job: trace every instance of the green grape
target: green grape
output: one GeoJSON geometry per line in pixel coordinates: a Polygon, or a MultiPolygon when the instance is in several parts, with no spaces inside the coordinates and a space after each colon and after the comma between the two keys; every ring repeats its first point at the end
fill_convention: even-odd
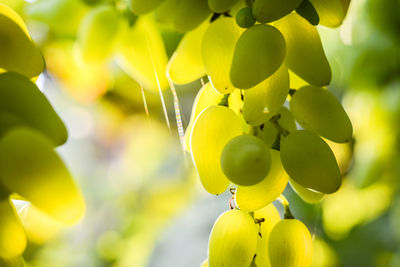
{"type": "Polygon", "coordinates": [[[257,127],[255,131],[255,136],[256,136],[262,140],[266,145],[269,149],[272,146],[279,132],[278,131],[272,122],[268,121],[265,122],[265,123],[257,127]]]}
{"type": "Polygon", "coordinates": [[[81,195],[64,164],[55,151],[50,141],[40,133],[32,129],[21,127],[11,130],[0,140],[0,182],[8,189],[12,192],[16,192],[42,210],[58,220],[67,223],[73,223],[77,221],[82,217],[84,210],[84,201],[81,195]]]}
{"type": "Polygon", "coordinates": [[[254,126],[258,126],[262,124],[278,112],[286,100],[289,90],[289,74],[286,66],[283,63],[280,68],[271,76],[262,82],[251,88],[243,92],[244,96],[243,112],[243,116],[247,123],[254,126]]]}
{"type": "Polygon", "coordinates": [[[87,61],[104,61],[113,53],[119,29],[119,15],[113,6],[99,6],[92,9],[82,20],[78,33],[78,42],[83,59],[87,61]]]}
{"type": "Polygon", "coordinates": [[[315,133],[305,130],[298,130],[288,135],[281,143],[281,157],[282,163],[286,171],[293,180],[304,187],[310,189],[323,193],[328,194],[336,192],[339,188],[342,180],[336,160],[333,153],[327,144],[315,133]]]}
{"type": "Polygon", "coordinates": [[[248,186],[256,184],[263,180],[270,170],[271,164],[271,155],[269,150],[265,145],[263,141],[256,137],[249,135],[242,135],[234,138],[226,144],[221,155],[221,167],[227,178],[235,184],[248,186]]]}
{"type": "Polygon", "coordinates": [[[333,28],[337,27],[341,25],[346,15],[350,2],[350,0],[308,0],[312,3],[318,14],[320,19],[320,24],[329,27],[333,28]]]}
{"type": "Polygon", "coordinates": [[[238,116],[229,108],[222,106],[210,106],[201,112],[194,123],[190,140],[192,158],[199,175],[204,188],[211,194],[220,194],[225,191],[229,184],[229,180],[225,176],[222,171],[220,161],[223,149],[228,141],[242,133],[242,126],[238,116]]]}
{"type": "Polygon", "coordinates": [[[7,131],[17,126],[19,126],[24,125],[24,124],[23,120],[19,117],[11,113],[7,112],[1,112],[0,115],[0,139],[5,133],[6,135],[7,131]]]}
{"type": "Polygon", "coordinates": [[[241,210],[251,211],[255,211],[262,208],[271,203],[282,193],[286,186],[288,182],[288,177],[286,173],[281,164],[280,155],[279,151],[271,150],[271,168],[268,174],[260,183],[250,186],[238,186],[236,191],[235,198],[236,203],[241,210]]]}
{"type": "Polygon", "coordinates": [[[17,214],[15,210],[12,206],[8,197],[0,199],[0,258],[13,258],[18,256],[22,254],[25,249],[27,243],[25,233],[21,223],[17,217],[17,214]]]}
{"type": "Polygon", "coordinates": [[[208,5],[211,11],[217,13],[222,13],[227,12],[235,5],[238,0],[208,0],[208,5]]]}
{"type": "Polygon", "coordinates": [[[20,73],[28,77],[34,77],[40,74],[44,69],[45,65],[43,57],[36,45],[35,45],[31,39],[24,23],[17,13],[7,6],[3,4],[0,4],[0,34],[1,38],[0,45],[0,73],[5,70],[20,73]]]}
{"type": "Polygon", "coordinates": [[[229,17],[222,17],[211,23],[205,33],[202,43],[202,58],[210,81],[216,90],[223,94],[232,92],[234,88],[230,80],[229,73],[229,67],[231,64],[236,43],[240,35],[243,30],[237,26],[234,19],[229,17]]]}
{"type": "Polygon", "coordinates": [[[285,62],[289,69],[306,81],[312,85],[319,86],[324,86],[330,83],[331,79],[331,70],[323,49],[321,41],[318,32],[315,27],[302,17],[294,13],[292,13],[276,22],[274,25],[278,28],[286,39],[287,53],[285,62]]]}
{"type": "Polygon", "coordinates": [[[230,210],[222,214],[216,221],[213,227],[210,235],[208,257],[209,255],[209,267],[222,267],[226,266],[233,267],[237,267],[250,266],[256,251],[257,243],[258,229],[251,216],[245,212],[238,210],[230,210]]]}
{"type": "Polygon", "coordinates": [[[187,32],[194,29],[204,21],[211,13],[210,9],[209,11],[207,0],[166,0],[157,8],[155,12],[155,16],[156,20],[165,24],[169,25],[177,31],[182,33],[187,32]]]}
{"type": "Polygon", "coordinates": [[[322,193],[315,191],[310,190],[304,187],[297,183],[292,179],[289,179],[289,182],[293,190],[306,202],[312,204],[318,203],[323,199],[325,195],[322,193]]]}
{"type": "Polygon", "coordinates": [[[307,20],[313,25],[318,25],[319,23],[319,16],[317,12],[312,4],[309,0],[303,0],[301,4],[296,9],[297,14],[298,14],[307,20]]]}
{"type": "Polygon", "coordinates": [[[240,9],[237,14],[236,17],[236,22],[238,25],[239,26],[243,28],[248,28],[254,25],[255,24],[255,20],[252,14],[252,9],[249,7],[245,7],[241,9],[240,9]]]}
{"type": "Polygon", "coordinates": [[[9,123],[16,124],[19,120],[24,125],[37,129],[47,136],[56,146],[63,144],[67,139],[67,131],[65,126],[41,91],[37,87],[33,82],[26,77],[16,73],[4,73],[0,75],[0,113],[5,113],[10,114],[7,116],[14,116],[14,118],[7,117],[10,119],[9,123]]]}
{"type": "Polygon", "coordinates": [[[283,2],[280,0],[255,0],[253,6],[253,14],[255,19],[259,22],[263,23],[267,23],[272,22],[281,18],[288,14],[297,8],[303,0],[287,0],[283,2]]]}
{"type": "Polygon", "coordinates": [[[163,90],[167,89],[169,85],[165,75],[168,59],[161,34],[154,21],[148,16],[139,17],[134,26],[128,29],[122,37],[119,48],[119,55],[117,59],[123,70],[127,73],[144,88],[152,92],[159,94],[159,87],[163,90]]]}
{"type": "Polygon", "coordinates": [[[286,51],[285,39],[281,33],[275,28],[269,25],[258,24],[251,27],[244,32],[243,33],[238,40],[235,48],[230,73],[230,78],[233,85],[238,88],[245,89],[251,88],[269,77],[278,70],[284,59],[286,51]]]}
{"type": "Polygon", "coordinates": [[[298,266],[305,267],[309,267],[312,259],[312,241],[310,233],[305,225],[301,221],[294,219],[286,219],[278,222],[271,231],[268,243],[268,250],[271,266],[272,267],[294,267],[298,266]]]}
{"type": "Polygon", "coordinates": [[[281,219],[279,214],[275,206],[271,203],[263,208],[254,212],[254,220],[264,220],[260,225],[259,232],[260,234],[258,238],[257,248],[256,255],[257,255],[254,262],[257,267],[270,267],[270,262],[268,252],[268,242],[270,233],[273,228],[281,219]]]}
{"type": "Polygon", "coordinates": [[[280,118],[276,121],[282,126],[282,128],[288,131],[289,133],[297,130],[297,128],[296,123],[292,114],[287,108],[283,106],[278,113],[279,117],[280,118]]]}
{"type": "Polygon", "coordinates": [[[0,266],[5,267],[24,267],[26,266],[22,256],[19,256],[11,258],[4,259],[6,258],[0,258],[0,266]]]}
{"type": "Polygon", "coordinates": [[[166,0],[144,0],[146,1],[140,0],[129,0],[129,5],[131,9],[133,12],[134,13],[138,15],[145,14],[150,12],[157,8],[160,4],[161,4],[166,0]]]}
{"type": "Polygon", "coordinates": [[[167,68],[167,74],[170,79],[176,84],[186,84],[203,77],[206,73],[205,67],[201,55],[201,43],[205,32],[209,24],[208,22],[204,22],[204,23],[192,31],[186,33],[180,42],[176,50],[170,59],[167,68]]]}
{"type": "Polygon", "coordinates": [[[192,106],[192,110],[190,120],[185,133],[185,146],[187,151],[190,152],[190,137],[194,122],[200,113],[205,109],[210,106],[216,105],[220,102],[223,97],[223,95],[219,93],[212,87],[211,83],[208,82],[201,88],[197,94],[192,106]]]}
{"type": "Polygon", "coordinates": [[[290,102],[290,109],[293,115],[300,125],[306,129],[313,131],[322,136],[334,142],[343,143],[350,141],[352,139],[353,131],[351,122],[342,106],[335,96],[329,91],[322,88],[310,86],[305,86],[296,91],[290,102]]]}

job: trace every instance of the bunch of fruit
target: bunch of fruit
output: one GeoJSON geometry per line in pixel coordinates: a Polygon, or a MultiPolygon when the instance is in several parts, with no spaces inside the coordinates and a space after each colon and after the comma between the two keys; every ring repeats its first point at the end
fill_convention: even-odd
{"type": "Polygon", "coordinates": [[[35,236],[37,240],[47,235],[51,229],[45,229],[49,222],[54,220],[62,224],[70,224],[76,222],[82,217],[85,207],[84,201],[80,192],[63,162],[55,151],[55,147],[62,145],[66,142],[68,133],[65,126],[47,99],[34,82],[45,66],[44,60],[38,48],[33,42],[23,21],[19,15],[6,5],[0,4],[0,137],[0,265],[18,265],[27,242],[27,237],[35,236]],[[26,200],[32,204],[23,205],[24,209],[16,211],[18,200],[26,200]],[[40,228],[42,232],[34,232],[40,228]]]}

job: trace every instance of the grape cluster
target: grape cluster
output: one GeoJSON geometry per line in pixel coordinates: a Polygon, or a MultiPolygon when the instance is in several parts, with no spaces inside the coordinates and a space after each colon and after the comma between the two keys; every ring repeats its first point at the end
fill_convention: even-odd
{"type": "Polygon", "coordinates": [[[47,99],[34,82],[39,74],[44,70],[45,65],[42,54],[32,40],[24,23],[20,16],[6,5],[0,4],[0,161],[0,264],[4,261],[8,262],[13,266],[17,266],[20,261],[19,257],[24,251],[27,241],[27,237],[36,236],[38,240],[40,234],[36,233],[34,227],[46,227],[46,223],[53,220],[63,224],[68,224],[76,222],[82,217],[85,205],[81,194],[65,165],[54,149],[67,141],[67,129],[47,99]],[[17,215],[18,206],[10,198],[30,201],[28,206],[24,205],[25,210],[17,215]]]}

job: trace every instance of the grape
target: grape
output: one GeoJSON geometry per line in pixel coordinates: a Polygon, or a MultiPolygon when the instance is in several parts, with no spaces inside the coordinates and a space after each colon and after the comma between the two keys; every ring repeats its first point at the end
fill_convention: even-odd
{"type": "Polygon", "coordinates": [[[80,26],[77,37],[83,59],[87,61],[104,61],[111,55],[114,50],[117,35],[119,28],[119,15],[115,9],[111,6],[105,6],[99,6],[91,10],[83,19],[80,26]]]}
{"type": "Polygon", "coordinates": [[[272,22],[288,14],[297,8],[303,0],[287,0],[283,2],[280,0],[255,0],[253,6],[253,14],[255,19],[259,22],[263,23],[267,23],[272,22]]]}
{"type": "Polygon", "coordinates": [[[222,13],[227,12],[234,6],[237,1],[238,0],[208,0],[208,5],[211,11],[215,12],[216,13],[222,13]]]}
{"type": "Polygon", "coordinates": [[[79,220],[82,216],[85,208],[83,199],[64,164],[57,154],[53,151],[53,146],[48,139],[38,132],[28,128],[20,127],[10,130],[0,141],[0,182],[11,191],[17,193],[48,214],[61,221],[67,223],[73,223],[79,220]]]}
{"type": "Polygon", "coordinates": [[[3,197],[0,201],[0,258],[11,258],[16,257],[22,254],[25,249],[27,243],[25,233],[20,221],[18,220],[16,212],[12,206],[8,197],[3,197]]]}
{"type": "Polygon", "coordinates": [[[278,222],[271,231],[268,243],[268,249],[271,267],[293,267],[297,266],[306,267],[310,266],[312,257],[312,241],[310,233],[305,225],[297,219],[286,219],[278,222]]]}
{"type": "Polygon", "coordinates": [[[272,26],[259,24],[251,27],[244,32],[243,33],[238,40],[235,48],[230,73],[230,78],[233,85],[238,88],[245,89],[251,88],[266,79],[279,69],[284,59],[286,50],[285,41],[281,33],[275,28],[272,26]]]}
{"type": "Polygon", "coordinates": [[[257,127],[255,132],[255,136],[256,136],[262,140],[266,145],[266,146],[270,148],[273,144],[279,132],[278,131],[272,122],[268,121],[267,121],[261,126],[257,127]]]}
{"type": "Polygon", "coordinates": [[[201,263],[200,267],[209,267],[208,260],[207,258],[206,260],[205,260],[201,263]]]}
{"type": "Polygon", "coordinates": [[[232,138],[241,134],[242,132],[242,125],[237,115],[229,108],[222,106],[211,106],[201,112],[194,123],[190,140],[192,158],[199,175],[204,188],[211,194],[219,194],[225,191],[229,184],[229,180],[225,176],[222,171],[220,163],[221,155],[224,147],[232,138]]]}
{"type": "Polygon", "coordinates": [[[249,135],[242,135],[234,138],[226,144],[221,155],[221,166],[224,173],[230,181],[236,184],[249,186],[259,183],[269,172],[271,165],[271,156],[269,150],[259,138],[249,135]]]}
{"type": "Polygon", "coordinates": [[[283,106],[278,113],[279,117],[279,118],[277,121],[282,127],[283,128],[289,132],[292,132],[296,130],[297,128],[294,118],[292,114],[287,108],[283,106]]]}
{"type": "Polygon", "coordinates": [[[24,261],[22,256],[16,256],[18,257],[8,258],[0,258],[0,266],[5,267],[25,267],[26,265],[24,261]]]}
{"type": "Polygon", "coordinates": [[[296,12],[311,23],[313,25],[318,25],[319,23],[319,17],[314,7],[309,0],[303,0],[301,4],[296,8],[296,12]]]}
{"type": "Polygon", "coordinates": [[[346,15],[350,2],[350,0],[309,0],[315,8],[319,16],[320,20],[320,24],[329,27],[335,28],[341,25],[346,15]]]}
{"type": "Polygon", "coordinates": [[[43,71],[45,66],[43,57],[36,45],[32,41],[29,35],[26,27],[24,23],[17,13],[16,13],[10,8],[0,3],[0,34],[1,38],[0,47],[0,72],[4,69],[8,71],[18,72],[28,77],[34,77],[38,75],[43,71]]]}
{"type": "Polygon", "coordinates": [[[167,68],[167,74],[172,81],[176,84],[185,84],[193,81],[203,77],[206,73],[205,67],[201,55],[201,42],[203,38],[205,31],[210,23],[205,22],[194,30],[187,33],[185,35],[180,42],[175,52],[169,61],[167,68]]]}
{"type": "Polygon", "coordinates": [[[25,125],[21,118],[11,113],[7,112],[1,112],[0,115],[0,138],[9,130],[17,126],[25,125]]]}
{"type": "Polygon", "coordinates": [[[210,24],[204,36],[202,43],[202,56],[205,67],[210,80],[216,90],[223,94],[232,92],[234,88],[229,77],[229,67],[231,64],[236,43],[240,35],[243,30],[237,26],[234,19],[229,17],[224,17],[218,19],[210,24]]]}
{"type": "Polygon", "coordinates": [[[240,9],[237,14],[236,17],[236,22],[238,25],[239,26],[243,28],[248,28],[254,25],[255,24],[255,20],[253,17],[252,13],[252,9],[249,7],[245,7],[241,9],[240,9]]]}
{"type": "Polygon", "coordinates": [[[212,87],[211,83],[206,83],[198,92],[193,104],[192,109],[190,120],[185,133],[185,142],[186,150],[190,153],[190,139],[191,133],[193,126],[195,120],[201,112],[205,109],[210,106],[216,105],[220,102],[223,97],[223,95],[219,93],[212,87]]]}
{"type": "Polygon", "coordinates": [[[335,142],[342,143],[348,142],[352,139],[353,131],[351,122],[345,111],[340,103],[330,91],[318,87],[306,86],[299,89],[293,96],[290,102],[290,109],[293,115],[300,125],[306,129],[313,131],[326,138],[335,142]]]}
{"type": "Polygon", "coordinates": [[[289,91],[289,76],[287,68],[283,63],[280,68],[271,76],[254,87],[244,91],[243,116],[247,123],[254,126],[258,126],[260,125],[277,113],[282,106],[286,99],[289,91]]]}
{"type": "Polygon", "coordinates": [[[324,86],[330,83],[331,79],[331,70],[323,49],[321,41],[318,32],[315,27],[306,20],[297,14],[293,13],[279,20],[274,24],[281,32],[285,38],[287,50],[286,58],[285,62],[289,69],[291,70],[307,82],[315,86],[324,86]]]}
{"type": "Polygon", "coordinates": [[[133,27],[127,30],[127,31],[122,38],[119,50],[118,62],[125,71],[134,79],[146,89],[152,92],[159,93],[159,84],[162,90],[168,89],[168,82],[165,75],[168,58],[166,54],[164,44],[161,35],[157,26],[153,20],[147,16],[140,16],[133,27]]]}
{"type": "Polygon", "coordinates": [[[286,186],[288,182],[288,177],[281,164],[279,152],[275,150],[271,150],[271,168],[267,176],[259,183],[252,186],[238,186],[236,192],[235,197],[236,203],[240,209],[248,211],[254,211],[262,208],[271,203],[282,193],[286,186]]]}
{"type": "Polygon", "coordinates": [[[211,232],[209,242],[209,266],[212,267],[224,267],[222,266],[236,267],[250,266],[256,251],[257,243],[258,229],[250,215],[240,210],[230,210],[222,214],[216,221],[211,232]]]}
{"type": "Polygon", "coordinates": [[[156,20],[163,23],[168,24],[173,27],[176,31],[181,32],[187,32],[194,29],[204,21],[211,13],[210,9],[209,11],[207,0],[166,0],[156,9],[155,14],[156,20]]]}
{"type": "Polygon", "coordinates": [[[289,182],[293,190],[306,202],[311,204],[318,203],[321,201],[321,200],[325,195],[316,191],[308,190],[310,189],[305,188],[299,184],[294,181],[295,180],[290,179],[289,182]]]}
{"type": "Polygon", "coordinates": [[[293,180],[304,187],[310,189],[323,193],[329,194],[335,192],[339,189],[342,180],[336,160],[333,153],[329,147],[319,136],[312,132],[305,130],[299,130],[294,132],[293,132],[283,139],[281,146],[281,157],[282,163],[286,171],[293,180]]]}
{"type": "MultiPolygon", "coordinates": [[[[4,113],[11,114],[15,118],[10,118],[14,124],[19,120],[20,121],[19,125],[23,124],[36,129],[40,131],[53,141],[54,145],[62,145],[67,139],[67,131],[63,123],[56,113],[47,99],[34,83],[26,77],[16,73],[4,73],[0,75],[0,113],[4,113]]],[[[5,129],[0,129],[4,133],[5,129]]]]}
{"type": "Polygon", "coordinates": [[[134,13],[138,15],[145,14],[150,12],[157,8],[157,7],[161,4],[166,0],[145,0],[147,1],[139,0],[129,0],[129,5],[131,9],[133,12],[134,13]]]}
{"type": "Polygon", "coordinates": [[[260,225],[259,232],[260,234],[258,238],[257,249],[256,254],[255,263],[257,267],[270,267],[270,262],[268,252],[268,242],[270,233],[273,228],[281,219],[279,214],[275,206],[271,203],[263,208],[254,212],[254,219],[259,220],[265,219],[260,225]]]}

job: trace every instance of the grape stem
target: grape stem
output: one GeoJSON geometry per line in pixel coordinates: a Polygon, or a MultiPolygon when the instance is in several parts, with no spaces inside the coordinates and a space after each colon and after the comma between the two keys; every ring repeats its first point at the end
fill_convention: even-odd
{"type": "Polygon", "coordinates": [[[285,211],[284,214],[284,219],[294,219],[294,217],[290,210],[289,205],[289,203],[285,196],[282,193],[278,198],[278,199],[281,203],[283,206],[285,211]]]}

